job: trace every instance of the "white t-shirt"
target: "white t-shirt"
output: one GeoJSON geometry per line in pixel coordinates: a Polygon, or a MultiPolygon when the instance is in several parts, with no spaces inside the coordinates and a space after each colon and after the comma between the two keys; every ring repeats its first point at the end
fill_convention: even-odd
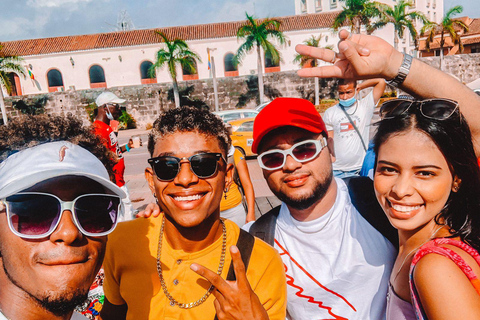
{"type": "MultiPolygon", "coordinates": [[[[333,164],[333,169],[345,171],[357,170],[361,168],[365,154],[365,150],[359,137],[353,126],[339,105],[338,104],[325,111],[323,117],[327,130],[334,132],[334,147],[336,160],[333,164]]],[[[369,139],[370,123],[374,113],[375,104],[372,91],[363,98],[358,100],[354,105],[345,109],[361,134],[366,147],[368,145],[369,139]]]]}
{"type": "Polygon", "coordinates": [[[346,184],[340,179],[336,179],[338,190],[334,206],[324,216],[312,221],[300,222],[292,218],[286,205],[282,203],[276,226],[274,247],[279,251],[285,266],[287,281],[287,319],[295,320],[314,319],[337,319],[334,315],[347,319],[369,320],[385,319],[387,290],[390,274],[396,255],[395,247],[362,217],[351,203],[346,184]]]}

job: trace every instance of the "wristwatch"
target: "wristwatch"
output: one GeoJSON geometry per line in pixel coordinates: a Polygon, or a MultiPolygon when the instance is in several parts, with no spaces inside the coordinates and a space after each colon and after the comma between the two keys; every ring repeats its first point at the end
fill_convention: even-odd
{"type": "Polygon", "coordinates": [[[413,57],[409,54],[403,53],[403,60],[401,65],[397,74],[393,79],[389,80],[386,81],[387,84],[394,87],[398,87],[403,83],[409,72],[412,64],[413,57]]]}

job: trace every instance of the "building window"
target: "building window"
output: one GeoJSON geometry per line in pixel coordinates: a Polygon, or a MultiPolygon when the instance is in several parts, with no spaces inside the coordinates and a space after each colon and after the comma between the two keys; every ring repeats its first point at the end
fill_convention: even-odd
{"type": "Polygon", "coordinates": [[[315,0],[315,8],[316,12],[318,12],[322,11],[322,0],[315,0]]]}
{"type": "Polygon", "coordinates": [[[436,22],[437,20],[436,13],[434,10],[433,15],[433,21],[436,22]]]}
{"type": "Polygon", "coordinates": [[[330,8],[333,9],[337,8],[337,0],[330,0],[330,8]]]}
{"type": "Polygon", "coordinates": [[[198,74],[198,70],[196,62],[193,58],[186,58],[192,63],[193,69],[193,70],[189,68],[185,65],[182,65],[183,79],[184,80],[194,80],[199,79],[198,74]]]}
{"type": "Polygon", "coordinates": [[[265,73],[278,72],[280,71],[279,61],[276,63],[275,64],[271,56],[267,51],[265,54],[265,73]]]}
{"type": "Polygon", "coordinates": [[[155,70],[151,76],[149,71],[153,63],[149,61],[143,61],[140,66],[141,82],[142,84],[146,84],[157,83],[156,74],[155,70]]]}
{"type": "Polygon", "coordinates": [[[93,65],[89,70],[90,87],[93,88],[105,88],[107,87],[105,79],[105,75],[104,70],[101,66],[97,65],[93,65]]]}
{"type": "Polygon", "coordinates": [[[480,44],[474,44],[476,45],[472,45],[471,48],[471,53],[480,53],[480,44]]]}
{"type": "Polygon", "coordinates": [[[52,69],[47,73],[48,91],[51,92],[64,91],[64,85],[62,75],[60,71],[56,69],[52,69]]]}
{"type": "Polygon", "coordinates": [[[307,11],[307,9],[306,0],[300,0],[300,7],[301,13],[306,13],[307,11]]]}
{"type": "Polygon", "coordinates": [[[227,53],[224,58],[225,77],[239,76],[238,70],[238,66],[234,64],[234,54],[232,53],[227,53]]]}

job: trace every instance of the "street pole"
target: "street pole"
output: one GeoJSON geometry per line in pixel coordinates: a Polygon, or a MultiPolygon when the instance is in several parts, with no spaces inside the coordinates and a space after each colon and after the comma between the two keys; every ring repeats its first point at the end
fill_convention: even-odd
{"type": "Polygon", "coordinates": [[[215,66],[214,58],[212,55],[211,59],[213,82],[214,92],[215,110],[217,113],[219,110],[219,106],[218,95],[217,84],[215,66]]]}
{"type": "Polygon", "coordinates": [[[214,92],[215,110],[217,112],[219,111],[219,107],[218,94],[216,76],[215,66],[214,57],[212,56],[210,56],[210,52],[212,52],[216,50],[216,48],[207,48],[207,52],[211,60],[211,70],[210,70],[212,75],[213,81],[214,92]]]}
{"type": "Polygon", "coordinates": [[[317,77],[314,78],[315,88],[315,104],[316,106],[319,105],[319,78],[317,77]]]}
{"type": "Polygon", "coordinates": [[[3,90],[1,86],[0,87],[0,107],[2,115],[4,125],[6,125],[8,124],[8,120],[6,110],[4,99],[3,90]]]}

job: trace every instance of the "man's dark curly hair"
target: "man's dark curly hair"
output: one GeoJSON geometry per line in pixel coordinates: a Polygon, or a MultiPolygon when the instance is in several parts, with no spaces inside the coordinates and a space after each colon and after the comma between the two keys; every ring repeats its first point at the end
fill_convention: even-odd
{"type": "Polygon", "coordinates": [[[82,147],[94,154],[105,166],[112,177],[112,169],[115,162],[115,157],[113,153],[106,148],[98,136],[95,135],[90,127],[84,126],[82,121],[71,116],[64,117],[60,116],[44,115],[30,115],[12,119],[7,126],[0,126],[0,164],[9,156],[17,152],[45,143],[57,141],[67,141],[82,147]]]}
{"type": "Polygon", "coordinates": [[[154,122],[153,127],[148,137],[148,150],[153,158],[156,140],[158,139],[177,132],[197,132],[217,139],[220,147],[226,157],[231,144],[231,140],[226,127],[221,119],[209,111],[201,110],[197,108],[189,107],[180,107],[165,112],[154,122]]]}

